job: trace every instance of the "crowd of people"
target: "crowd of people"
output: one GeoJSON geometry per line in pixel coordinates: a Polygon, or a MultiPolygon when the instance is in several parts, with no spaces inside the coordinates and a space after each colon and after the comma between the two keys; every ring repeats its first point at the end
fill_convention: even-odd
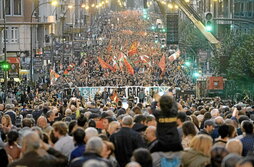
{"type": "Polygon", "coordinates": [[[51,91],[42,99],[43,92],[34,92],[34,98],[28,100],[28,104],[20,105],[16,98],[7,99],[8,103],[0,105],[1,120],[0,129],[1,134],[0,147],[0,166],[26,166],[30,167],[39,166],[104,167],[164,167],[168,166],[199,167],[237,167],[254,166],[254,160],[253,156],[254,146],[253,121],[254,107],[240,103],[236,105],[224,102],[217,98],[209,100],[197,100],[192,97],[185,97],[175,98],[172,93],[166,91],[164,95],[155,94],[151,103],[138,103],[128,102],[128,106],[123,107],[122,101],[114,102],[109,99],[104,102],[100,99],[93,101],[84,102],[78,97],[64,98],[62,102],[55,96],[56,91],[51,91]],[[41,103],[36,103],[37,98],[41,98],[41,103]]]}
{"type": "Polygon", "coordinates": [[[155,35],[161,38],[165,38],[165,32],[163,33],[151,29],[152,26],[156,26],[156,20],[160,17],[152,13],[149,13],[149,20],[143,19],[141,11],[128,11],[116,12],[109,12],[104,15],[100,15],[94,23],[90,33],[91,35],[91,41],[96,41],[87,44],[83,51],[84,53],[83,57],[77,61],[78,63],[67,75],[63,75],[64,69],[60,70],[58,74],[62,74],[56,83],[71,83],[71,86],[85,87],[86,86],[92,87],[97,86],[156,86],[163,86],[180,87],[185,90],[189,90],[193,89],[193,85],[192,81],[181,67],[184,61],[180,58],[172,62],[166,58],[166,64],[165,71],[162,72],[161,68],[158,65],[163,55],[169,56],[170,53],[161,48],[160,39],[155,39],[155,35]],[[116,70],[102,68],[102,67],[98,60],[98,56],[113,67],[116,65],[116,70]],[[124,55],[134,69],[134,73],[133,75],[129,73],[123,61],[124,55]],[[131,47],[136,41],[138,44],[136,53],[128,54],[131,47]]]}

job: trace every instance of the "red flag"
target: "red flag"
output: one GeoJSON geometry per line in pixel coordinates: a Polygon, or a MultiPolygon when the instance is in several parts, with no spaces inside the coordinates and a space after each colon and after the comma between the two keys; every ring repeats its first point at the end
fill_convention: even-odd
{"type": "Polygon", "coordinates": [[[99,57],[98,58],[99,62],[102,67],[103,68],[107,69],[107,68],[113,71],[115,71],[115,69],[103,60],[99,57]]]}
{"type": "Polygon", "coordinates": [[[109,44],[107,48],[108,55],[112,50],[112,46],[111,41],[110,39],[109,44]]]}
{"type": "Polygon", "coordinates": [[[165,60],[165,55],[163,55],[159,63],[160,64],[158,64],[162,71],[163,73],[165,70],[166,65],[165,60]]]}
{"type": "Polygon", "coordinates": [[[134,75],[134,69],[133,68],[125,58],[124,59],[124,63],[126,67],[128,72],[130,73],[128,74],[134,75]]]}
{"type": "Polygon", "coordinates": [[[107,69],[108,68],[105,61],[103,60],[99,57],[98,56],[98,60],[102,68],[107,69]]]}
{"type": "Polygon", "coordinates": [[[64,75],[68,75],[69,71],[68,73],[68,70],[65,70],[64,73],[64,75]]]}
{"type": "Polygon", "coordinates": [[[128,52],[128,56],[131,56],[137,53],[138,51],[138,42],[136,41],[134,42],[133,42],[128,52]]]}

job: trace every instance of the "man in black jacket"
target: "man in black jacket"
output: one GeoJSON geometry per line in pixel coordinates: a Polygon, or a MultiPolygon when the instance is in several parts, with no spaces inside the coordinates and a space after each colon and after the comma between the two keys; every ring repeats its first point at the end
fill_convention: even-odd
{"type": "Polygon", "coordinates": [[[66,157],[62,154],[54,149],[49,147],[48,145],[42,142],[37,133],[33,132],[30,132],[23,138],[22,143],[22,147],[23,157],[20,159],[10,164],[9,167],[23,166],[30,167],[63,167],[67,165],[68,161],[67,157],[66,157]]]}
{"type": "Polygon", "coordinates": [[[110,141],[114,143],[115,147],[115,152],[116,158],[121,167],[125,167],[125,165],[129,162],[132,155],[132,152],[136,149],[142,147],[146,146],[145,145],[140,134],[132,129],[133,120],[131,116],[125,116],[122,121],[122,127],[118,132],[111,135],[110,140],[110,141]]]}

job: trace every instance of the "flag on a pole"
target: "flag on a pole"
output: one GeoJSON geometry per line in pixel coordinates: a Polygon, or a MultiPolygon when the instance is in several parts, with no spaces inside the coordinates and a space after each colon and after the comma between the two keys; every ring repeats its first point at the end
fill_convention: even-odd
{"type": "Polygon", "coordinates": [[[111,69],[109,70],[115,71],[115,69],[103,60],[99,57],[98,58],[99,62],[102,67],[102,68],[107,69],[111,69]]]}
{"type": "Polygon", "coordinates": [[[174,61],[180,57],[180,50],[177,50],[176,52],[171,55],[170,55],[168,59],[169,59],[169,61],[173,62],[174,61]]]}
{"type": "Polygon", "coordinates": [[[138,51],[138,47],[139,43],[136,41],[134,42],[133,42],[128,52],[128,56],[132,56],[135,55],[138,51]]]}
{"type": "Polygon", "coordinates": [[[130,73],[128,74],[134,75],[134,69],[133,68],[125,58],[124,59],[124,63],[126,67],[128,72],[130,73]]]}
{"type": "Polygon", "coordinates": [[[159,63],[160,64],[158,64],[161,69],[162,72],[166,71],[165,70],[166,65],[165,60],[165,55],[163,55],[159,63]]]}

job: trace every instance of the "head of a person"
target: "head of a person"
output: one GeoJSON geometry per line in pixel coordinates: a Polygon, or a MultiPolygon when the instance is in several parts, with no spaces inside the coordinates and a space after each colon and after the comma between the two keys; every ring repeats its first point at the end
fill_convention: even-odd
{"type": "Polygon", "coordinates": [[[8,144],[9,146],[14,145],[18,138],[19,138],[19,134],[16,130],[12,130],[7,134],[7,138],[8,144]]]}
{"type": "Polygon", "coordinates": [[[73,133],[73,138],[75,142],[76,145],[80,145],[85,144],[85,136],[86,136],[85,132],[83,128],[77,128],[73,133]]]}
{"type": "Polygon", "coordinates": [[[62,121],[58,121],[54,123],[53,126],[53,131],[54,135],[56,138],[60,138],[62,136],[66,136],[68,132],[68,127],[66,123],[62,121]]]}
{"type": "Polygon", "coordinates": [[[191,148],[198,152],[202,153],[202,154],[210,157],[211,156],[210,151],[212,147],[212,142],[213,142],[211,137],[207,135],[196,135],[192,140],[190,144],[190,148],[191,148]]]}
{"type": "Polygon", "coordinates": [[[140,107],[136,106],[132,108],[133,112],[136,114],[142,114],[140,107]]]}
{"type": "Polygon", "coordinates": [[[216,125],[220,126],[224,124],[224,120],[221,116],[217,116],[215,119],[215,121],[216,125]]]}
{"type": "Polygon", "coordinates": [[[124,116],[122,120],[122,127],[127,127],[131,128],[133,124],[133,118],[130,116],[124,116]]]}
{"type": "Polygon", "coordinates": [[[199,127],[199,122],[197,116],[193,115],[189,116],[191,117],[191,120],[198,129],[199,127]]]}
{"type": "Polygon", "coordinates": [[[141,166],[142,167],[152,167],[153,165],[152,157],[149,151],[150,150],[148,150],[144,148],[138,148],[140,149],[136,149],[133,153],[132,158],[132,160],[138,162],[141,166]]]}
{"type": "Polygon", "coordinates": [[[206,120],[204,123],[204,128],[207,132],[208,133],[212,133],[215,127],[215,124],[213,120],[206,120]]]}
{"type": "Polygon", "coordinates": [[[24,118],[22,121],[22,127],[27,127],[31,128],[34,124],[33,119],[31,118],[24,118]]]}
{"type": "Polygon", "coordinates": [[[146,117],[144,115],[138,114],[139,115],[135,115],[134,120],[135,123],[143,124],[144,126],[146,123],[146,117]]]}
{"type": "Polygon", "coordinates": [[[242,158],[240,155],[232,153],[229,154],[225,157],[224,158],[221,164],[221,167],[236,167],[237,164],[242,158]]]}
{"type": "Polygon", "coordinates": [[[117,121],[113,121],[109,124],[108,129],[109,130],[107,130],[110,135],[114,134],[116,132],[120,129],[120,123],[117,121]]]}
{"type": "Polygon", "coordinates": [[[93,153],[97,153],[95,154],[101,155],[103,148],[103,140],[99,137],[93,137],[91,138],[90,138],[86,144],[86,152],[93,153]]]}
{"type": "Polygon", "coordinates": [[[225,148],[227,149],[229,153],[236,153],[234,154],[242,155],[243,147],[242,142],[240,140],[236,139],[230,139],[226,144],[225,148]]]}
{"type": "Polygon", "coordinates": [[[148,115],[146,118],[146,125],[149,126],[155,126],[156,128],[157,124],[156,119],[154,115],[148,115]]]}
{"type": "Polygon", "coordinates": [[[1,119],[1,124],[5,127],[11,126],[12,125],[11,118],[8,114],[4,114],[1,119]]]}
{"type": "Polygon", "coordinates": [[[102,157],[107,159],[108,158],[114,153],[115,148],[113,143],[108,141],[103,140],[103,150],[101,154],[102,157]]]}
{"type": "Polygon", "coordinates": [[[180,124],[180,126],[186,121],[187,117],[186,113],[184,112],[178,112],[177,115],[177,121],[178,127],[180,124]]]}
{"type": "Polygon", "coordinates": [[[237,167],[254,167],[254,158],[252,157],[246,157],[244,158],[239,162],[237,167]]]}
{"type": "Polygon", "coordinates": [[[197,134],[194,123],[190,121],[185,121],[187,122],[184,122],[182,126],[183,134],[185,136],[190,136],[188,135],[195,136],[197,134]]]}
{"type": "Polygon", "coordinates": [[[141,167],[141,165],[137,162],[131,161],[133,162],[129,162],[126,166],[127,167],[141,167]]]}
{"type": "MultiPolygon", "coordinates": [[[[71,105],[70,109],[73,113],[74,112],[77,110],[77,107],[74,105],[71,105]]],[[[76,103],[76,102],[75,101],[75,103],[76,103]]]]}
{"type": "Polygon", "coordinates": [[[4,111],[4,104],[0,104],[0,111],[4,111]]]}
{"type": "Polygon", "coordinates": [[[43,129],[47,127],[47,121],[46,117],[42,116],[40,116],[37,120],[37,125],[43,129]]]}
{"type": "Polygon", "coordinates": [[[220,115],[219,110],[217,109],[212,109],[211,112],[210,112],[212,117],[214,118],[220,115]]]}
{"type": "Polygon", "coordinates": [[[103,129],[107,130],[109,126],[109,125],[113,120],[113,118],[109,116],[108,116],[104,118],[103,118],[102,122],[103,126],[103,129]]]}
{"type": "Polygon", "coordinates": [[[29,153],[27,152],[37,151],[40,147],[40,140],[41,142],[39,135],[35,132],[29,132],[23,137],[22,142],[22,149],[21,149],[23,153],[29,153]]]}
{"type": "Polygon", "coordinates": [[[145,131],[145,138],[148,142],[152,142],[156,140],[157,136],[156,138],[156,127],[154,126],[148,126],[145,131]]]}
{"type": "Polygon", "coordinates": [[[213,167],[221,167],[222,159],[223,161],[224,157],[228,155],[230,153],[223,147],[216,146],[212,148],[211,153],[211,163],[213,167]]]}
{"type": "Polygon", "coordinates": [[[55,119],[55,113],[51,110],[47,112],[46,115],[47,119],[50,121],[54,121],[55,119]]]}
{"type": "Polygon", "coordinates": [[[172,96],[167,95],[163,95],[163,97],[162,95],[159,101],[159,105],[162,113],[164,113],[165,116],[170,117],[176,117],[177,115],[178,107],[177,109],[177,104],[172,96]]]}
{"type": "Polygon", "coordinates": [[[73,114],[72,113],[71,108],[70,110],[69,108],[65,110],[65,116],[69,116],[73,114]]]}
{"type": "Polygon", "coordinates": [[[247,134],[253,134],[253,123],[252,122],[248,120],[244,120],[241,124],[242,131],[246,133],[247,134]]]}
{"type": "Polygon", "coordinates": [[[226,138],[230,136],[229,126],[225,124],[220,126],[219,125],[218,132],[219,134],[222,139],[226,138]]]}
{"type": "Polygon", "coordinates": [[[122,107],[123,106],[122,101],[118,101],[117,105],[118,107],[122,107]]]}
{"type": "Polygon", "coordinates": [[[86,161],[83,165],[82,167],[107,167],[108,166],[105,162],[93,159],[86,161]]]}
{"type": "Polygon", "coordinates": [[[80,114],[80,115],[77,120],[77,125],[81,127],[85,127],[87,122],[87,118],[83,115],[85,114],[80,114]]]}
{"type": "Polygon", "coordinates": [[[88,127],[87,129],[86,127],[85,134],[86,134],[85,137],[85,142],[87,142],[90,138],[95,137],[97,137],[99,135],[97,129],[96,129],[93,127],[88,127]]]}

